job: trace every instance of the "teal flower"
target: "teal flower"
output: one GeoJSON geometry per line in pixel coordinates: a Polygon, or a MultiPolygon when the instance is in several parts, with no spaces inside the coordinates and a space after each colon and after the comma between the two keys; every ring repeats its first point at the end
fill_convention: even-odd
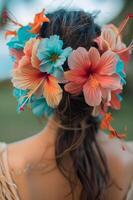
{"type": "Polygon", "coordinates": [[[124,63],[119,57],[117,58],[118,60],[116,67],[116,73],[120,76],[121,80],[121,82],[123,85],[126,84],[126,79],[125,81],[126,75],[124,72],[124,63]]]}
{"type": "Polygon", "coordinates": [[[51,36],[49,37],[51,38],[45,38],[41,40],[37,53],[37,55],[39,59],[41,62],[40,66],[40,70],[43,72],[48,72],[46,73],[51,74],[57,78],[59,78],[59,79],[63,77],[63,71],[64,73],[63,67],[62,67],[65,62],[67,58],[70,54],[72,52],[72,48],[70,47],[63,49],[63,42],[64,41],[60,40],[59,36],[55,35],[51,36]]]}
{"type": "Polygon", "coordinates": [[[36,117],[40,117],[44,116],[48,117],[52,114],[53,114],[54,109],[53,109],[50,107],[48,105],[46,101],[43,96],[39,98],[36,98],[35,96],[33,97],[32,98],[31,105],[31,109],[34,115],[38,116],[36,117]]]}
{"type": "Polygon", "coordinates": [[[35,36],[37,35],[30,32],[28,31],[32,29],[31,28],[30,26],[24,26],[20,28],[17,33],[17,36],[12,38],[7,44],[9,48],[18,49],[23,49],[25,45],[26,42],[31,38],[37,37],[35,36]]]}
{"type": "Polygon", "coordinates": [[[23,90],[16,88],[14,88],[13,91],[13,96],[16,97],[18,103],[17,110],[18,114],[21,110],[21,107],[23,110],[23,103],[25,107],[26,106],[27,106],[30,100],[26,101],[27,99],[26,94],[27,96],[28,90],[23,90]]]}

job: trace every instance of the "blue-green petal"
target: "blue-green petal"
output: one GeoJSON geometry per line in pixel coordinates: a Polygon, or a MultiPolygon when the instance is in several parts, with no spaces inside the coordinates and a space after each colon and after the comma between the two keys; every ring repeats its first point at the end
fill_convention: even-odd
{"type": "Polygon", "coordinates": [[[30,32],[31,28],[30,26],[24,26],[20,28],[17,32],[17,36],[11,39],[7,44],[7,45],[9,48],[18,49],[23,49],[25,45],[25,44],[29,39],[34,38],[37,36],[37,35],[30,32]]]}
{"type": "MultiPolygon", "coordinates": [[[[13,96],[16,97],[18,103],[17,108],[17,112],[19,113],[20,112],[19,108],[20,108],[27,98],[26,96],[28,92],[28,90],[23,90],[16,88],[14,88],[13,91],[13,96]]],[[[30,101],[29,99],[26,103],[27,106],[30,101]]]]}
{"type": "Polygon", "coordinates": [[[60,66],[61,67],[54,68],[53,72],[50,73],[55,77],[60,80],[62,80],[64,76],[64,71],[62,67],[60,66]]]}
{"type": "Polygon", "coordinates": [[[121,100],[122,102],[123,98],[120,94],[116,94],[116,95],[120,102],[121,100]]]}
{"type": "Polygon", "coordinates": [[[125,77],[126,79],[126,74],[124,72],[124,64],[122,60],[118,57],[117,58],[117,62],[116,69],[116,73],[120,76],[121,80],[122,85],[123,84],[127,84],[126,83],[125,77]]]}
{"type": "Polygon", "coordinates": [[[68,47],[64,49],[61,55],[61,57],[66,57],[67,58],[72,52],[72,48],[70,47],[68,47]]]}
{"type": "Polygon", "coordinates": [[[19,29],[17,34],[20,41],[23,41],[23,43],[26,43],[29,39],[37,37],[35,36],[37,35],[30,32],[31,28],[30,26],[25,26],[19,29]]]}
{"type": "Polygon", "coordinates": [[[40,66],[40,71],[43,72],[48,72],[46,73],[51,74],[51,72],[53,68],[53,65],[55,64],[51,63],[48,59],[47,61],[41,63],[40,66]]]}
{"type": "Polygon", "coordinates": [[[31,107],[33,114],[37,116],[38,117],[42,117],[44,116],[49,117],[52,113],[53,115],[53,111],[55,111],[50,107],[49,107],[44,97],[36,98],[35,95],[32,99],[31,107]]]}

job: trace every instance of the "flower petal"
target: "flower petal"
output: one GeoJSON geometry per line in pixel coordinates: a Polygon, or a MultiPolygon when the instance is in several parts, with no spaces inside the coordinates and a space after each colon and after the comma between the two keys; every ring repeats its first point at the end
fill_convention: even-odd
{"type": "Polygon", "coordinates": [[[22,50],[10,49],[10,55],[14,58],[15,58],[14,64],[14,68],[17,68],[19,63],[19,62],[24,55],[24,54],[22,50]]]}
{"type": "Polygon", "coordinates": [[[30,23],[30,25],[32,28],[31,32],[35,34],[39,33],[39,32],[41,28],[41,24],[45,22],[49,22],[49,19],[45,16],[44,12],[44,8],[42,11],[42,12],[39,13],[35,15],[34,22],[32,23],[30,23]]]}
{"type": "Polygon", "coordinates": [[[31,64],[31,62],[30,57],[26,56],[23,56],[19,62],[18,67],[18,68],[27,67],[25,66],[30,66],[31,64]]]}
{"type": "Polygon", "coordinates": [[[94,87],[92,86],[90,80],[88,80],[86,84],[83,86],[83,90],[84,96],[86,103],[90,106],[99,106],[102,100],[102,96],[100,86],[94,87]]]}
{"type": "Polygon", "coordinates": [[[102,34],[102,36],[105,41],[107,41],[111,49],[114,50],[116,45],[117,37],[116,33],[108,27],[106,25],[104,29],[103,27],[102,34]]]}
{"type": "Polygon", "coordinates": [[[126,51],[126,47],[124,51],[117,51],[118,54],[123,62],[126,64],[130,61],[131,55],[131,54],[130,50],[127,49],[126,51]]]}
{"type": "Polygon", "coordinates": [[[25,55],[29,56],[30,58],[32,55],[32,50],[34,45],[36,41],[36,38],[33,38],[31,39],[27,42],[26,43],[24,50],[25,55]]]}
{"type": "Polygon", "coordinates": [[[98,50],[96,49],[97,48],[91,47],[88,53],[90,62],[91,62],[91,68],[94,69],[95,69],[100,59],[100,54],[98,50]]]}
{"type": "Polygon", "coordinates": [[[48,106],[46,101],[43,96],[39,98],[33,97],[32,98],[31,107],[33,114],[34,114],[38,117],[41,117],[46,115],[48,117],[52,114],[54,110],[48,106]]]}
{"type": "Polygon", "coordinates": [[[106,88],[112,90],[121,89],[122,85],[121,87],[121,81],[119,75],[115,74],[110,76],[101,75],[103,76],[97,74],[93,75],[95,76],[96,80],[100,83],[101,87],[106,88]]]}
{"type": "Polygon", "coordinates": [[[101,57],[100,61],[97,66],[97,73],[101,74],[102,75],[113,75],[111,74],[115,73],[116,69],[116,62],[117,64],[116,54],[109,50],[105,52],[101,57]]]}
{"type": "Polygon", "coordinates": [[[106,99],[106,102],[109,102],[111,99],[111,91],[108,89],[106,89],[101,87],[102,97],[105,101],[106,99]]]}
{"type": "MultiPolygon", "coordinates": [[[[54,65],[55,67],[62,66],[63,66],[64,62],[65,64],[66,59],[67,58],[63,56],[59,56],[59,57],[55,63],[54,65]]],[[[53,63],[54,63],[54,62],[53,61],[53,63]]]]}
{"type": "Polygon", "coordinates": [[[67,58],[70,54],[72,52],[72,48],[70,47],[68,47],[64,49],[61,55],[63,57],[67,58]]]}
{"type": "Polygon", "coordinates": [[[17,108],[17,112],[20,113],[20,107],[24,104],[26,107],[30,102],[30,100],[28,100],[26,101],[28,93],[28,90],[23,90],[16,88],[14,88],[13,91],[13,96],[16,97],[18,103],[17,108]]]}
{"type": "Polygon", "coordinates": [[[102,36],[97,37],[95,40],[94,38],[94,42],[96,42],[96,44],[97,44],[100,51],[103,52],[104,52],[110,49],[108,42],[105,40],[104,40],[102,36]]]}
{"type": "Polygon", "coordinates": [[[112,108],[118,110],[121,108],[121,102],[118,97],[116,93],[114,92],[116,91],[112,91],[111,95],[111,99],[110,103],[112,108]]]}
{"type": "Polygon", "coordinates": [[[82,47],[80,47],[78,48],[71,53],[68,59],[68,64],[70,69],[72,69],[80,67],[89,67],[90,65],[90,61],[88,55],[88,53],[86,49],[82,47]]]}
{"type": "Polygon", "coordinates": [[[86,76],[86,70],[85,72],[83,68],[77,68],[77,69],[66,71],[64,74],[64,76],[66,80],[74,82],[78,84],[82,84],[86,82],[88,78],[87,74],[86,76]]]}
{"type": "Polygon", "coordinates": [[[14,87],[25,90],[27,89],[31,90],[35,88],[42,81],[43,77],[41,75],[40,71],[35,69],[30,65],[21,67],[16,70],[13,70],[13,76],[12,80],[14,87]]]}
{"type": "Polygon", "coordinates": [[[51,56],[51,53],[54,54],[58,53],[56,54],[60,55],[63,51],[62,49],[63,45],[63,41],[61,40],[60,39],[58,35],[53,35],[51,36],[50,37],[50,38],[41,39],[38,50],[38,54],[37,55],[40,60],[41,60],[44,58],[43,55],[46,55],[49,51],[51,56]]]}
{"type": "Polygon", "coordinates": [[[58,106],[62,98],[62,90],[58,83],[57,79],[54,77],[50,75],[46,78],[48,79],[44,82],[43,90],[43,94],[47,102],[50,107],[54,108],[58,106]]]}
{"type": "Polygon", "coordinates": [[[48,45],[47,43],[48,49],[52,50],[53,53],[56,53],[61,54],[62,52],[63,42],[58,35],[54,35],[50,36],[50,38],[48,40],[48,45]]]}
{"type": "Polygon", "coordinates": [[[40,41],[38,38],[35,42],[33,47],[32,50],[31,62],[34,68],[35,68],[39,69],[40,65],[40,61],[37,56],[37,52],[40,42],[40,41]]]}
{"type": "Polygon", "coordinates": [[[62,67],[55,67],[57,68],[53,68],[53,70],[51,74],[52,75],[62,82],[64,79],[64,72],[62,67]]]}
{"type": "Polygon", "coordinates": [[[68,93],[78,95],[82,92],[83,88],[83,85],[81,84],[76,84],[72,82],[68,83],[67,83],[64,88],[66,92],[70,92],[68,93]]]}
{"type": "Polygon", "coordinates": [[[44,61],[40,63],[40,71],[43,72],[47,72],[48,74],[52,74],[51,73],[53,69],[54,64],[53,64],[48,60],[44,60],[44,61]]]}

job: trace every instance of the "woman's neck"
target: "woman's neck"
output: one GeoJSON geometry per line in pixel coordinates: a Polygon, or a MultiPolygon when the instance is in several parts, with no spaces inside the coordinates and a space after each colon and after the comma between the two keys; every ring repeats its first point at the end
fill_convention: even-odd
{"type": "Polygon", "coordinates": [[[44,145],[50,146],[48,145],[52,144],[51,145],[55,143],[57,137],[58,131],[58,121],[54,118],[56,117],[53,117],[49,119],[45,127],[42,131],[35,135],[35,137],[39,139],[43,144],[44,145]]]}
{"type": "MultiPolygon", "coordinates": [[[[45,154],[45,158],[52,158],[52,160],[55,156],[55,145],[58,132],[58,121],[54,118],[56,117],[53,117],[49,119],[45,127],[42,131],[31,137],[27,139],[26,138],[26,143],[33,149],[34,153],[39,155],[39,157],[43,157],[41,155],[45,154]],[[46,154],[44,153],[47,152],[46,154]]],[[[22,142],[23,144],[23,141],[22,142]]]]}

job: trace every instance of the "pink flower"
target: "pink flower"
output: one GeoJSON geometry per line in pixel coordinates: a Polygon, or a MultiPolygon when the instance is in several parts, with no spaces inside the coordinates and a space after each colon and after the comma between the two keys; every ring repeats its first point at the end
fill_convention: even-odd
{"type": "Polygon", "coordinates": [[[70,68],[70,70],[66,72],[65,73],[65,77],[68,82],[65,86],[65,90],[70,93],[76,95],[81,94],[79,93],[83,92],[86,103],[91,106],[99,106],[103,100],[107,102],[109,102],[111,97],[111,91],[121,88],[120,77],[115,73],[116,69],[116,54],[109,50],[105,52],[101,57],[99,52],[96,48],[92,47],[88,52],[85,48],[81,47],[77,48],[79,49],[73,51],[70,56],[68,60],[68,64],[70,68]]]}
{"type": "Polygon", "coordinates": [[[125,64],[126,63],[129,61],[132,48],[133,48],[132,44],[127,47],[126,46],[122,41],[121,37],[119,33],[119,29],[115,26],[112,24],[108,24],[110,25],[106,25],[102,30],[101,36],[96,39],[95,40],[95,41],[98,45],[100,50],[102,51],[100,52],[104,52],[108,50],[112,50],[114,52],[118,54],[125,64]]]}

